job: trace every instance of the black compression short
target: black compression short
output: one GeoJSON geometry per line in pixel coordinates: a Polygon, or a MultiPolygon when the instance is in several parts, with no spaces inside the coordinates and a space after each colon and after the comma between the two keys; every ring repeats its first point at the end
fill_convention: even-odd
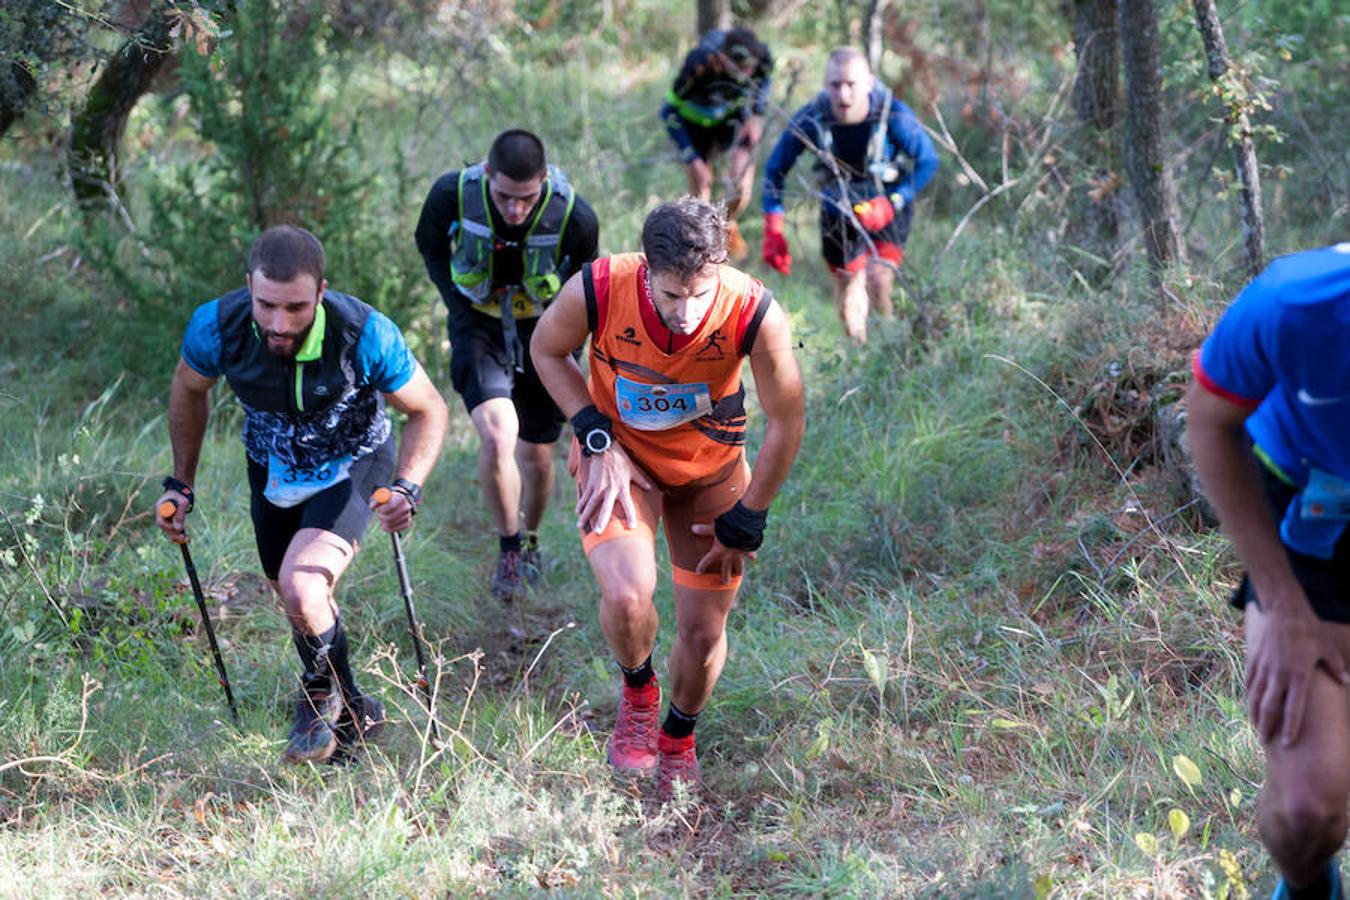
{"type": "Polygon", "coordinates": [[[352,463],[349,478],[322,491],[296,506],[285,508],[275,506],[264,497],[268,474],[265,466],[248,459],[248,474],[251,492],[251,515],[254,527],[256,544],[263,571],[267,578],[276,580],[289,545],[297,532],[304,528],[318,528],[336,534],[354,546],[365,532],[373,513],[367,506],[375,487],[388,484],[393,477],[395,457],[394,442],[391,438],[372,453],[352,463]]]}
{"type": "MultiPolygon", "coordinates": [[[[1350,625],[1350,529],[1337,544],[1333,558],[1326,560],[1302,554],[1285,547],[1294,575],[1303,588],[1313,610],[1321,619],[1350,625]]],[[[1297,489],[1276,477],[1265,465],[1258,462],[1265,492],[1271,513],[1278,527],[1290,502],[1294,502],[1298,493],[1297,489]]],[[[1246,574],[1229,602],[1240,610],[1250,601],[1259,604],[1259,599],[1246,574]]]]}
{"type": "Polygon", "coordinates": [[[556,441],[561,433],[565,418],[540,381],[528,351],[530,339],[538,319],[517,319],[516,326],[519,339],[525,350],[522,371],[516,371],[511,365],[506,354],[500,319],[476,312],[451,325],[450,331],[452,384],[470,412],[486,400],[496,398],[512,399],[519,421],[519,438],[529,443],[546,444],[556,441]]]}
{"type": "MultiPolygon", "coordinates": [[[[820,225],[822,254],[827,264],[840,269],[864,254],[869,253],[871,248],[849,218],[830,203],[822,205],[819,221],[820,225]]],[[[913,217],[913,205],[907,203],[889,224],[876,231],[867,232],[874,242],[887,243],[899,248],[904,248],[911,226],[913,217]]],[[[870,199],[863,196],[849,199],[870,199]]]]}

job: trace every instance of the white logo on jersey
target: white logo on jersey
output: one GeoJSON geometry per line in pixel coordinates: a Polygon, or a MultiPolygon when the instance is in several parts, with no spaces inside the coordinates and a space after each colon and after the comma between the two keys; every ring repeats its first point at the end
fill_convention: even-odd
{"type": "Polygon", "coordinates": [[[1346,400],[1349,395],[1345,395],[1334,397],[1322,398],[1318,398],[1311,395],[1306,390],[1301,388],[1297,393],[1297,397],[1300,402],[1309,406],[1323,406],[1338,403],[1346,400]]]}

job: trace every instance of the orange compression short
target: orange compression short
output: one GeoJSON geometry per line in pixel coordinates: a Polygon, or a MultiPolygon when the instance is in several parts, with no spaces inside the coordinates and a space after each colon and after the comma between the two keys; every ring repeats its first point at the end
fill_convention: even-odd
{"type": "MultiPolygon", "coordinates": [[[[691,526],[696,523],[711,524],[716,516],[729,509],[740,499],[750,479],[749,468],[742,454],[718,471],[693,482],[673,487],[665,485],[649,471],[642,469],[654,486],[650,491],[631,482],[630,488],[639,521],[637,527],[629,528],[616,509],[602,532],[582,532],[583,549],[588,556],[596,546],[616,538],[639,537],[654,543],[657,524],[664,519],[666,537],[672,563],[673,579],[677,585],[703,590],[729,590],[738,587],[740,578],[734,576],[729,584],[722,583],[720,572],[696,573],[696,566],[712,546],[712,537],[692,534],[691,526]]],[[[573,439],[568,458],[568,470],[577,481],[578,496],[584,488],[585,480],[578,443],[573,439]]]]}

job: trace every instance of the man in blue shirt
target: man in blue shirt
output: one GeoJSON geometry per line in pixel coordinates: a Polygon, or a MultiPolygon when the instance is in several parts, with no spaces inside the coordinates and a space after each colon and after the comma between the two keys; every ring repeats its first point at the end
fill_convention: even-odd
{"type": "Polygon", "coordinates": [[[311,233],[289,225],[266,230],[251,247],[245,286],[200,306],[189,321],[171,388],[168,414],[174,468],[155,507],[172,500],[177,512],[156,522],[171,539],[182,540],[185,516],[195,503],[194,482],[209,413],[209,390],[223,375],[244,409],[243,433],[256,544],[264,572],[283,601],[302,666],[301,695],[284,757],[287,762],[321,761],[374,735],[385,717],[381,703],[358,688],[350,666],[347,637],[335,599],[336,583],[351,561],[373,512],[388,532],[406,529],[421,499],[421,486],[438,456],[448,416],[447,407],[389,318],[353,297],[327,289],[322,245],[311,233]],[[397,464],[385,401],[407,415],[397,464]],[[371,498],[376,486],[390,484],[392,499],[376,508],[371,498]]]}
{"type": "Polygon", "coordinates": [[[1266,753],[1266,777],[1257,812],[1260,834],[1282,875],[1276,898],[1342,898],[1334,855],[1346,837],[1350,781],[1350,563],[1350,243],[1278,258],[1238,296],[1195,357],[1195,381],[1188,394],[1188,440],[1208,495],[1247,570],[1232,603],[1246,611],[1248,712],[1266,753]]]}
{"type": "Polygon", "coordinates": [[[763,192],[765,218],[763,252],[765,262],[785,275],[790,274],[791,258],[784,229],[783,191],[786,177],[803,149],[816,154],[815,187],[821,202],[820,223],[823,254],[834,279],[834,300],[847,335],[858,344],[867,341],[866,321],[869,307],[887,319],[893,315],[891,291],[912,221],[915,196],[928,184],[938,167],[937,151],[908,106],[894,98],[887,88],[877,86],[865,56],[853,46],[834,50],[826,64],[825,89],[795,114],[776,145],[766,165],[763,192]]]}

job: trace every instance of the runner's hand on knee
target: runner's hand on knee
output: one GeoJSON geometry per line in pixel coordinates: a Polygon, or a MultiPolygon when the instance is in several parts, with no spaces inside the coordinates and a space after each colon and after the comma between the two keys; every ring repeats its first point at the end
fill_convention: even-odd
{"type": "Polygon", "coordinates": [[[644,490],[652,490],[652,482],[630,460],[618,445],[612,445],[608,451],[582,459],[582,465],[589,465],[584,487],[577,501],[578,528],[600,534],[607,526],[617,503],[620,517],[631,530],[638,524],[637,508],[632,498],[630,484],[635,483],[644,490]]]}
{"type": "Polygon", "coordinates": [[[1249,716],[1262,741],[1269,744],[1278,734],[1285,747],[1294,744],[1301,734],[1310,687],[1319,665],[1344,686],[1350,679],[1347,660],[1336,638],[1308,606],[1305,598],[1300,598],[1300,604],[1281,604],[1280,611],[1269,610],[1262,613],[1263,623],[1250,646],[1246,674],[1249,716]]]}

